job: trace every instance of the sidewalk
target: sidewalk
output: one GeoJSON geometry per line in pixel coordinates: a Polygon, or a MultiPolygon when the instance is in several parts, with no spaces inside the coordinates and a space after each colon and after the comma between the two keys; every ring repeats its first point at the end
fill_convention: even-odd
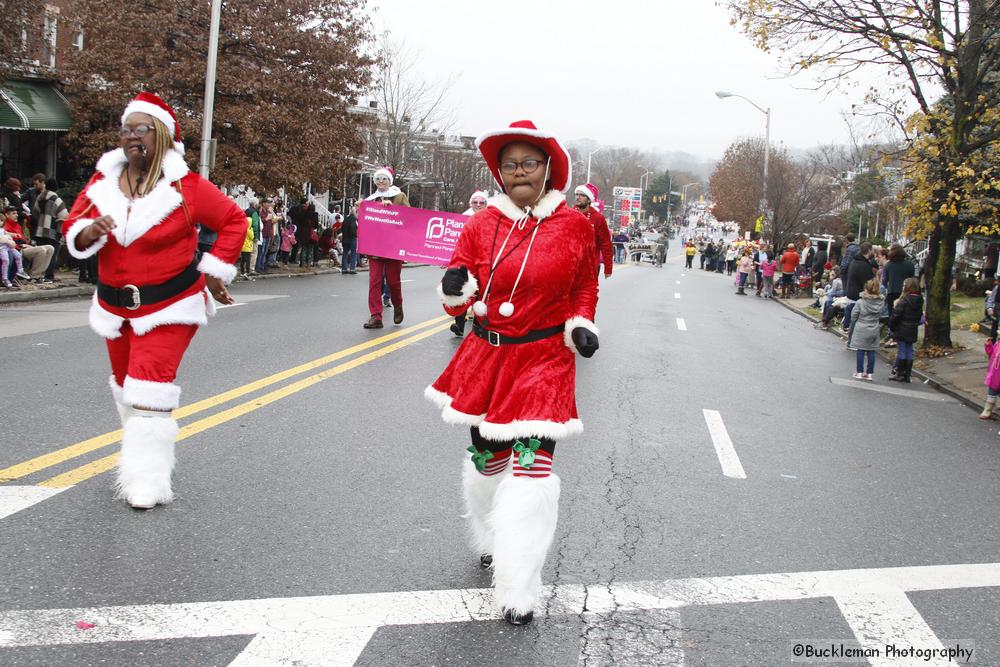
{"type": "MultiPolygon", "coordinates": [[[[982,334],[960,329],[952,329],[952,343],[961,348],[937,358],[920,357],[919,345],[912,377],[955,398],[978,412],[982,409],[985,398],[984,380],[988,362],[982,347],[987,337],[982,334]]],[[[773,300],[814,323],[819,321],[819,310],[809,308],[814,298],[792,298],[785,300],[777,299],[773,300]]],[[[884,348],[879,351],[879,356],[889,364],[895,358],[896,348],[884,348]]],[[[827,332],[846,339],[846,335],[833,325],[827,332]]]]}
{"type": "MultiPolygon", "coordinates": [[[[33,283],[24,284],[19,290],[0,290],[0,306],[11,304],[33,302],[51,299],[90,297],[93,293],[96,286],[89,284],[78,284],[78,277],[76,273],[67,271],[57,271],[55,283],[41,285],[33,283]]],[[[255,280],[337,274],[341,273],[339,267],[333,268],[328,266],[329,262],[323,261],[324,266],[305,268],[291,266],[272,269],[270,273],[253,275],[255,280]]],[[[425,266],[427,264],[404,264],[404,269],[425,266]]],[[[369,271],[367,266],[358,266],[358,273],[369,271]]],[[[247,282],[239,277],[233,282],[247,282]]]]}

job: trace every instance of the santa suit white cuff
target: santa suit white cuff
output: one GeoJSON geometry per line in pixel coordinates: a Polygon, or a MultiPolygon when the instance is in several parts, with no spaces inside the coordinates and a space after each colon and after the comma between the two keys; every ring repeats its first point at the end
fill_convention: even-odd
{"type": "Polygon", "coordinates": [[[573,351],[578,351],[572,339],[572,332],[575,328],[582,327],[590,331],[596,336],[600,335],[599,330],[593,322],[581,316],[575,316],[566,321],[564,329],[564,339],[565,345],[573,351]]]}
{"type": "Polygon", "coordinates": [[[123,403],[137,408],[146,408],[156,410],[172,410],[179,407],[180,387],[172,383],[141,380],[126,376],[122,393],[123,403]]]}
{"type": "Polygon", "coordinates": [[[230,264],[225,262],[209,252],[205,252],[196,268],[201,272],[219,279],[228,285],[235,278],[237,271],[235,264],[230,264]]]}
{"type": "Polygon", "coordinates": [[[108,235],[104,234],[97,239],[93,244],[82,250],[77,249],[75,241],[78,235],[88,226],[93,223],[94,219],[79,219],[65,232],[65,238],[68,251],[72,256],[78,259],[86,259],[96,254],[108,242],[108,235]]]}
{"type": "Polygon", "coordinates": [[[444,305],[451,308],[460,307],[468,303],[479,289],[477,279],[470,273],[468,279],[462,288],[460,295],[448,295],[444,293],[440,281],[438,284],[436,290],[439,297],[444,305]]]}

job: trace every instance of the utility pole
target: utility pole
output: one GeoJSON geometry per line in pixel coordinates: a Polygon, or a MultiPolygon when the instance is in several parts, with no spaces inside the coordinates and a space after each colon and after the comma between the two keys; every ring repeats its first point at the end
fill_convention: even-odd
{"type": "Polygon", "coordinates": [[[199,172],[202,177],[208,179],[212,158],[213,148],[212,131],[218,48],[220,27],[221,0],[212,0],[210,30],[205,88],[201,143],[199,161],[199,172]]]}

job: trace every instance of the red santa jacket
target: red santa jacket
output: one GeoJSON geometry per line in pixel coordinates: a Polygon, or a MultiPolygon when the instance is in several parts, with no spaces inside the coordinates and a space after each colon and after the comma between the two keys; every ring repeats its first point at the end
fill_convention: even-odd
{"type": "Polygon", "coordinates": [[[608,227],[608,221],[601,212],[592,206],[587,208],[587,217],[590,218],[590,224],[594,226],[594,239],[597,244],[597,257],[601,264],[604,264],[604,275],[610,276],[615,254],[614,249],[611,245],[611,231],[608,227]]]}
{"type": "MultiPolygon", "coordinates": [[[[118,149],[105,154],[97,163],[97,171],[77,198],[64,226],[67,248],[73,256],[82,259],[98,253],[100,282],[113,287],[155,285],[166,281],[182,272],[194,260],[198,235],[195,224],[199,223],[217,232],[218,238],[211,251],[203,255],[197,269],[229,283],[236,275],[234,263],[241,253],[247,223],[245,214],[210,182],[190,172],[180,153],[170,150],[163,160],[161,180],[148,195],[130,203],[119,189],[119,177],[127,161],[122,149],[118,149]],[[117,225],[114,230],[83,250],[76,248],[76,236],[89,224],[102,215],[110,215],[117,225]]],[[[204,324],[214,311],[214,302],[205,289],[204,277],[200,277],[190,287],[174,297],[154,304],[144,304],[135,310],[116,307],[101,301],[95,293],[90,312],[90,326],[105,338],[117,338],[125,320],[140,335],[161,324],[204,324]]]]}
{"type": "Polygon", "coordinates": [[[488,328],[504,335],[519,337],[531,331],[565,324],[568,333],[574,326],[584,326],[596,332],[593,322],[598,296],[597,280],[593,268],[597,262],[592,227],[581,213],[567,206],[563,194],[551,190],[534,208],[533,215],[522,227],[515,222],[523,213],[505,194],[491,199],[489,207],[475,214],[465,225],[449,267],[467,266],[470,276],[461,296],[446,296],[438,285],[438,292],[449,314],[455,316],[465,312],[479,293],[479,299],[486,297],[488,328]],[[499,313],[500,305],[508,301],[514,305],[514,313],[505,317],[499,313]],[[490,283],[490,268],[499,256],[503,258],[497,266],[490,283]],[[514,287],[527,253],[527,261],[515,292],[514,287]],[[533,242],[531,238],[536,220],[540,221],[533,242]],[[500,250],[509,232],[510,236],[501,255],[500,250]]]}

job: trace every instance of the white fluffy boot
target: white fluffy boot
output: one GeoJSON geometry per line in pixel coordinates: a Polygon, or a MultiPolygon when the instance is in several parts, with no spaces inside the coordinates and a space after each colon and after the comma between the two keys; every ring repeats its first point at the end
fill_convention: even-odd
{"type": "Polygon", "coordinates": [[[171,477],[175,462],[175,443],[179,430],[176,422],[169,412],[161,412],[133,409],[125,424],[116,485],[116,497],[123,499],[135,509],[151,509],[158,504],[167,504],[173,500],[171,477]]]}
{"type": "Polygon", "coordinates": [[[514,624],[530,623],[539,598],[541,583],[541,573],[557,524],[560,481],[556,474],[540,479],[509,476],[502,481],[497,490],[493,510],[489,519],[494,531],[494,543],[493,560],[495,597],[505,619],[514,624]]]}
{"type": "Polygon", "coordinates": [[[463,473],[462,482],[466,514],[462,515],[469,520],[471,546],[480,555],[481,563],[485,568],[490,565],[494,548],[494,535],[493,528],[488,519],[493,508],[497,487],[510,472],[497,473],[491,476],[482,475],[477,471],[474,463],[466,456],[463,463],[463,473]]]}

